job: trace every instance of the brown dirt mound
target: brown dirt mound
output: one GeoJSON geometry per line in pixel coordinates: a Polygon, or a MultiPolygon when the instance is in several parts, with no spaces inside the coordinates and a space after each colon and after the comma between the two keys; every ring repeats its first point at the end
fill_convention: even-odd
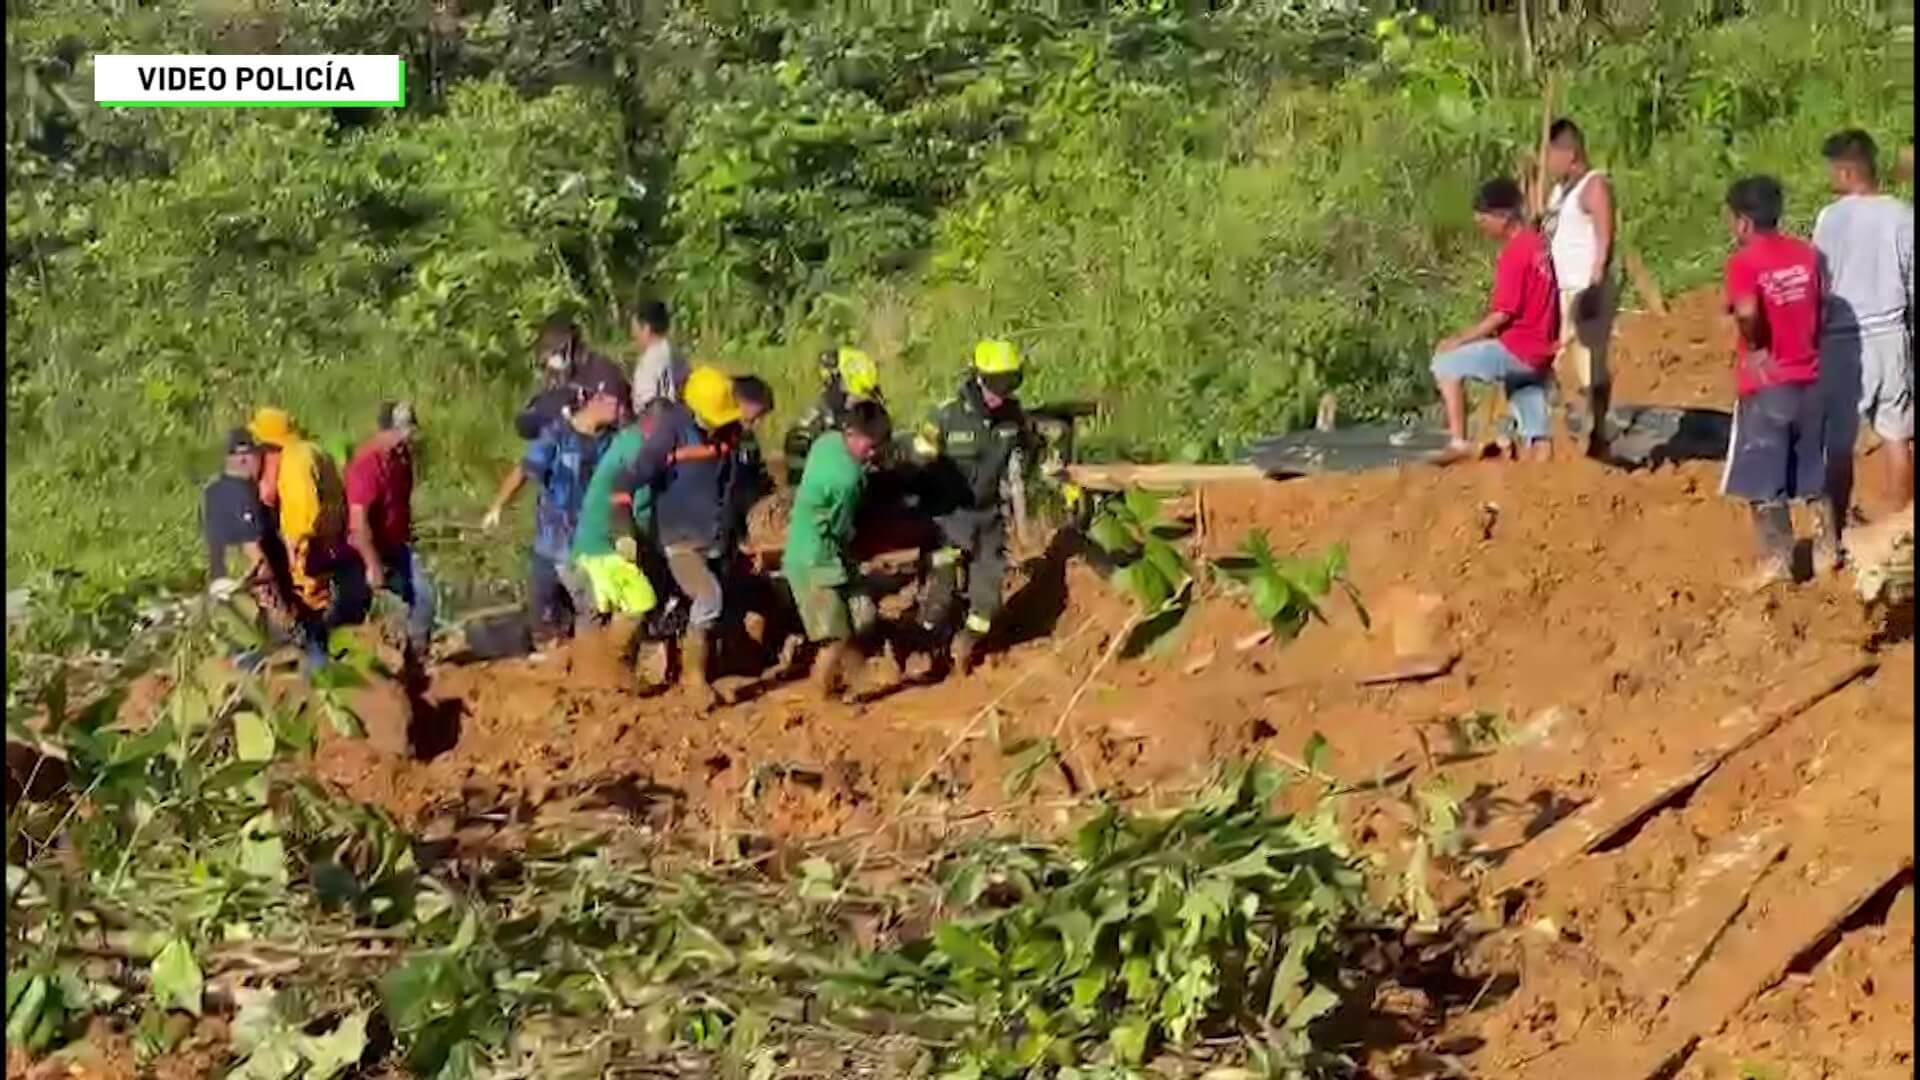
{"type": "MultiPolygon", "coordinates": [[[[437,670],[426,696],[438,741],[422,759],[381,755],[365,744],[331,740],[315,762],[321,776],[427,830],[457,828],[480,812],[509,808],[515,821],[596,804],[705,839],[717,851],[770,841],[913,844],[960,830],[1058,827],[1090,787],[1149,806],[1170,802],[1224,759],[1295,754],[1315,731],[1331,740],[1330,769],[1352,779],[1413,769],[1457,794],[1472,843],[1490,851],[1517,845],[1624,775],[1710,742],[1713,722],[1797,665],[1861,647],[1875,629],[1845,580],[1822,580],[1757,595],[1738,589],[1752,547],[1745,511],[1716,495],[1718,466],[1701,462],[1630,475],[1581,460],[1539,466],[1490,464],[1217,486],[1198,499],[1196,550],[1219,557],[1259,527],[1281,552],[1311,553],[1348,544],[1352,581],[1379,616],[1369,630],[1342,599],[1292,645],[1246,644],[1260,627],[1242,605],[1210,583],[1186,623],[1149,657],[1102,664],[1129,608],[1082,560],[1036,555],[1016,576],[1009,637],[972,679],[927,687],[870,662],[863,704],[822,706],[780,679],[731,679],[741,702],[703,717],[675,692],[649,696],[577,686],[568,655],[437,670]],[[1066,768],[1044,770],[1031,794],[1009,797],[1007,741],[1061,731],[1066,768]],[[1360,684],[1408,651],[1459,653],[1450,670],[1422,681],[1360,684]],[[1473,713],[1499,716],[1502,746],[1466,745],[1456,720],[1473,713]]],[[[1665,896],[1718,835],[1792,803],[1819,769],[1842,771],[1912,742],[1912,645],[1885,649],[1878,671],[1730,761],[1680,808],[1659,814],[1625,844],[1549,877],[1525,900],[1520,925],[1548,918],[1558,935],[1509,934],[1472,958],[1503,990],[1434,1010],[1426,1036],[1483,1075],[1504,1075],[1578,1031],[1639,1022],[1607,976],[1628,961],[1665,896]]],[[[1912,1061],[1911,892],[1874,922],[1852,927],[1826,959],[1754,1002],[1698,1052],[1686,1076],[1734,1075],[1715,1063],[1760,1055],[1797,1076],[1870,1076],[1912,1061]]],[[[1616,356],[1620,401],[1726,405],[1731,389],[1710,293],[1680,298],[1669,320],[1627,315],[1616,356]]],[[[1403,825],[1385,804],[1356,804],[1357,835],[1396,860],[1403,825]]],[[[1374,1061],[1380,1075],[1414,1075],[1401,1048],[1374,1061]]],[[[1771,904],[1764,879],[1749,906],[1771,904]]]]}

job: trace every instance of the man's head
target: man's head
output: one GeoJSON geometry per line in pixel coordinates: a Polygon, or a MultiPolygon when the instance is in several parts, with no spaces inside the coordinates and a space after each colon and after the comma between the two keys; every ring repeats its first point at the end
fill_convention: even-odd
{"type": "Polygon", "coordinates": [[[1725,203],[1730,231],[1738,242],[1743,243],[1754,236],[1775,231],[1783,214],[1784,196],[1780,183],[1770,176],[1759,175],[1739,179],[1730,186],[1725,199],[1725,203]]]}
{"type": "Polygon", "coordinates": [[[702,429],[712,432],[742,420],[743,412],[734,394],[734,381],[722,371],[709,365],[701,365],[690,372],[682,392],[682,400],[702,429]]]}
{"type": "Polygon", "coordinates": [[[1023,380],[1023,361],[1017,349],[1011,342],[995,339],[979,341],[974,350],[972,368],[983,402],[990,411],[999,409],[1013,398],[1023,380]]]}
{"type": "Polygon", "coordinates": [[[633,341],[642,348],[666,337],[669,331],[670,319],[668,309],[664,302],[651,298],[639,304],[630,317],[629,330],[633,341]]]}
{"type": "Polygon", "coordinates": [[[580,338],[580,332],[572,317],[558,313],[549,317],[543,324],[534,344],[535,359],[543,373],[551,380],[557,380],[565,376],[571,369],[580,338]]]}
{"type": "Polygon", "coordinates": [[[263,460],[259,445],[250,433],[241,427],[228,431],[225,441],[224,471],[226,475],[251,479],[257,478],[263,460]]]}
{"type": "Polygon", "coordinates": [[[271,407],[264,407],[257,410],[247,425],[247,432],[259,443],[271,447],[279,447],[296,437],[296,428],[290,415],[284,410],[271,407]]]}
{"type": "Polygon", "coordinates": [[[1563,180],[1586,160],[1583,134],[1577,124],[1570,119],[1561,118],[1554,121],[1549,128],[1546,156],[1546,166],[1549,176],[1556,180],[1563,180]]]}
{"type": "Polygon", "coordinates": [[[880,402],[871,399],[857,401],[850,406],[842,430],[848,450],[855,460],[863,464],[870,462],[892,437],[890,416],[880,402]]]}
{"type": "Polygon", "coordinates": [[[758,376],[746,375],[737,377],[733,381],[733,395],[741,410],[741,421],[747,428],[752,428],[775,408],[775,398],[771,386],[758,376]]]}
{"type": "Polygon", "coordinates": [[[1476,226],[1485,234],[1492,237],[1502,237],[1523,220],[1524,198],[1518,183],[1509,178],[1502,177],[1485,181],[1476,192],[1472,205],[1476,226]]]}
{"type": "Polygon", "coordinates": [[[589,432],[601,431],[618,423],[622,416],[624,397],[617,386],[609,381],[603,381],[579,390],[572,416],[577,426],[589,432]]]}
{"type": "Polygon", "coordinates": [[[1867,132],[1859,129],[1847,129],[1831,136],[1823,143],[1822,152],[1828,164],[1830,184],[1833,191],[1841,195],[1869,193],[1875,189],[1877,177],[1876,161],[1877,149],[1875,142],[1867,132]]]}
{"type": "Polygon", "coordinates": [[[377,419],[379,432],[391,443],[411,443],[418,433],[417,419],[412,403],[405,401],[391,401],[380,405],[377,419]]]}

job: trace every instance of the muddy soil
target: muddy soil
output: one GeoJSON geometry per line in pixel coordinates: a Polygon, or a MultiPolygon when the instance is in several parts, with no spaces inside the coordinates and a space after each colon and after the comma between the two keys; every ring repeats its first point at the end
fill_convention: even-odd
{"type": "MultiPolygon", "coordinates": [[[[1379,991],[1378,1010],[1416,1018],[1357,1048],[1378,1076],[1511,1075],[1558,1044],[1599,1031],[1634,1039],[1650,1016],[1619,983],[1682,880],[1717,839],[1773,815],[1794,838],[1720,941],[1730,949],[1774,906],[1791,902],[1793,870],[1839,856],[1860,831],[1887,827],[1873,809],[1890,785],[1911,785],[1913,644],[1887,640],[1841,578],[1747,592],[1751,534],[1745,510],[1717,496],[1718,464],[1690,463],[1631,474],[1577,459],[1541,465],[1484,464],[1217,486],[1192,499],[1195,556],[1227,556],[1256,528],[1282,552],[1308,554],[1347,544],[1352,580],[1373,622],[1340,598],[1292,644],[1261,641],[1255,617],[1209,576],[1187,621],[1147,656],[1108,659],[1130,608],[1086,563],[1059,550],[1030,557],[1014,576],[1005,633],[974,677],[930,686],[876,658],[864,667],[858,703],[822,705],[780,674],[733,675],[722,686],[739,701],[704,716],[682,694],[584,685],[565,646],[539,658],[437,669],[412,719],[416,754],[386,755],[370,743],[329,740],[314,762],[317,774],[428,833],[459,831],[493,811],[526,828],[546,814],[598,808],[700,839],[717,853],[768,842],[836,845],[854,854],[934,843],[959,831],[1059,828],[1095,789],[1144,807],[1172,803],[1226,759],[1295,756],[1316,731],[1330,739],[1329,769],[1347,779],[1401,775],[1454,792],[1478,863],[1493,862],[1622,778],[1712,742],[1716,722],[1786,674],[1873,644],[1879,667],[1725,764],[1679,805],[1662,810],[1619,844],[1552,873],[1517,900],[1508,923],[1462,958],[1469,993],[1402,984],[1379,991]],[[1019,798],[1008,795],[1010,740],[1058,733],[1065,759],[1019,798]],[[1366,680],[1413,656],[1458,658],[1429,679],[1369,684],[1366,680]],[[1877,763],[1855,791],[1797,814],[1810,795],[1877,763]]],[[[1912,888],[1878,899],[1695,1050],[1681,1076],[1871,1077],[1912,1074],[1912,888]]],[[[1731,375],[1713,294],[1681,296],[1668,319],[1623,315],[1614,359],[1617,401],[1728,407],[1731,375]]],[[[1387,799],[1353,804],[1357,838],[1399,860],[1406,824],[1387,799]]],[[[1474,859],[1452,869],[1470,884],[1474,859]]]]}

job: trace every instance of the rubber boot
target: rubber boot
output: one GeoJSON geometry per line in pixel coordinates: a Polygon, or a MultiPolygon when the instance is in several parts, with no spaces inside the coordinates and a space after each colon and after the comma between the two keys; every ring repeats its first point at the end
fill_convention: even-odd
{"type": "Polygon", "coordinates": [[[1597,460],[1605,460],[1609,454],[1611,438],[1608,419],[1611,403],[1611,386],[1604,384],[1589,388],[1587,395],[1590,429],[1587,435],[1585,451],[1588,457],[1597,460]]]}
{"type": "Polygon", "coordinates": [[[1753,504],[1752,512],[1760,555],[1760,566],[1749,582],[1750,587],[1757,589],[1792,582],[1792,552],[1794,537],[1790,511],[1786,503],[1774,501],[1753,504]]]}
{"type": "Polygon", "coordinates": [[[941,682],[951,674],[953,666],[952,648],[953,642],[947,639],[946,632],[939,626],[922,624],[914,631],[915,648],[928,654],[929,662],[928,681],[941,682]]]}
{"type": "Polygon", "coordinates": [[[971,629],[963,629],[954,636],[951,649],[952,667],[963,677],[970,675],[976,663],[980,639],[980,635],[971,629]]]}
{"type": "Polygon", "coordinates": [[[713,634],[710,628],[690,630],[684,640],[681,653],[680,684],[703,712],[721,704],[712,682],[711,664],[713,648],[713,634]]]}
{"type": "Polygon", "coordinates": [[[1836,573],[1843,567],[1845,559],[1842,545],[1837,508],[1832,500],[1824,498],[1813,500],[1815,527],[1812,547],[1813,571],[1815,575],[1826,575],[1836,573]]]}

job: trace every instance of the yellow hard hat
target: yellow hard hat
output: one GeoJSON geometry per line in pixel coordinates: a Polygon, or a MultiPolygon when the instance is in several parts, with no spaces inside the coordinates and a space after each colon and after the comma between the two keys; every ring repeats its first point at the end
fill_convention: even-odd
{"type": "Polygon", "coordinates": [[[693,369],[688,375],[682,394],[684,403],[703,427],[711,432],[742,419],[742,411],[733,392],[733,380],[717,368],[706,364],[693,369]]]}
{"type": "Polygon", "coordinates": [[[295,431],[292,419],[286,411],[278,408],[264,407],[257,410],[248,425],[247,430],[257,441],[275,446],[281,446],[293,436],[295,431]]]}
{"type": "Polygon", "coordinates": [[[975,347],[973,357],[973,368],[981,374],[1013,374],[1021,371],[1022,363],[1019,353],[1011,342],[997,339],[979,341],[975,347]]]}
{"type": "Polygon", "coordinates": [[[838,350],[837,369],[842,387],[850,396],[858,398],[871,398],[877,393],[879,386],[879,375],[876,364],[868,354],[858,349],[843,347],[838,350]]]}

